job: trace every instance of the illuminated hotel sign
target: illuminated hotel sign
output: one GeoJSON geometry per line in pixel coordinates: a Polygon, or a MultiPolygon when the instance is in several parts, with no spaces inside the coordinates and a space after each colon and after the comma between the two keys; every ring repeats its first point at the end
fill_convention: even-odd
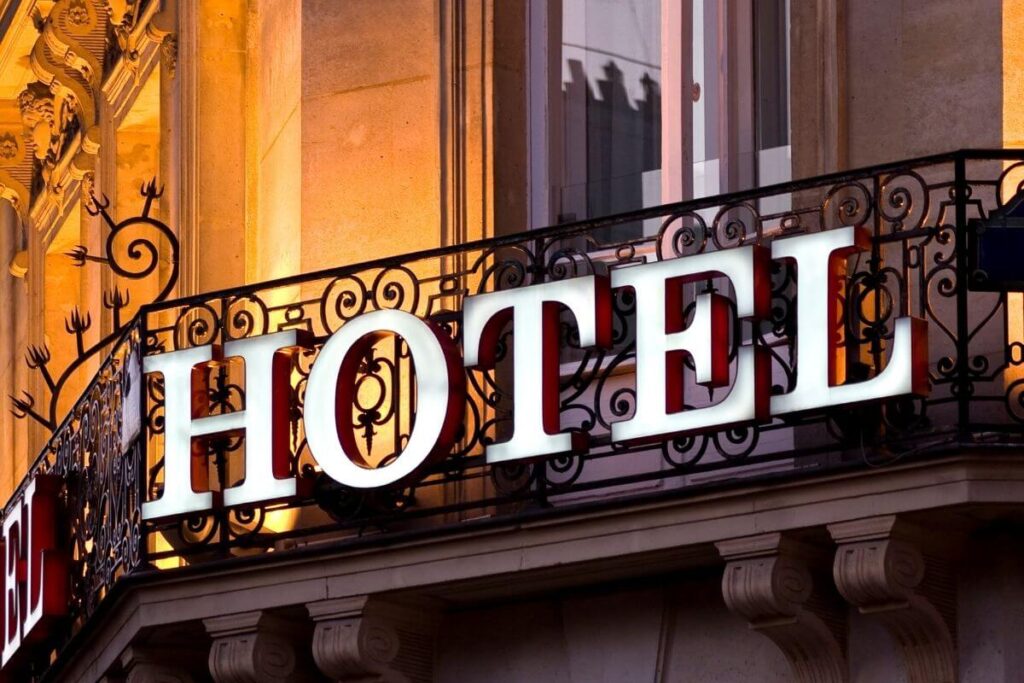
{"type": "MultiPolygon", "coordinates": [[[[676,436],[761,421],[780,415],[928,392],[926,322],[908,317],[896,319],[888,362],[871,380],[841,384],[837,344],[847,257],[871,245],[867,232],[849,227],[775,240],[770,248],[749,246],[614,269],[610,277],[587,276],[471,296],[463,301],[460,349],[448,333],[430,321],[399,310],[377,310],[352,318],[326,339],[308,374],[303,419],[308,447],[323,473],[344,486],[364,490],[417,481],[429,464],[447,456],[458,437],[466,402],[466,368],[494,368],[503,328],[512,323],[513,427],[507,440],[486,445],[487,463],[504,463],[587,450],[587,432],[561,429],[559,402],[559,324],[563,310],[573,315],[581,348],[610,347],[612,336],[612,292],[629,289],[635,294],[636,395],[634,415],[610,425],[612,442],[635,444],[659,442],[676,436]],[[404,448],[385,466],[371,467],[357,445],[353,408],[361,364],[371,346],[388,334],[402,338],[416,371],[416,417],[404,448]],[[763,320],[769,315],[771,284],[769,269],[772,259],[793,263],[797,272],[796,382],[786,394],[771,396],[770,366],[765,349],[741,343],[730,368],[732,318],[763,320]],[[728,389],[727,397],[710,406],[686,408],[682,364],[690,356],[697,384],[728,389]],[[728,278],[736,300],[711,291],[696,295],[689,324],[684,321],[683,284],[711,277],[728,278]]],[[[213,509],[289,500],[299,494],[290,445],[292,353],[312,345],[308,336],[295,330],[145,356],[142,371],[163,377],[164,413],[163,491],[141,506],[145,520],[166,519],[213,509]],[[208,477],[207,438],[224,434],[245,435],[245,480],[219,494],[196,489],[208,477]],[[244,363],[245,407],[233,412],[209,415],[208,363],[239,357],[244,363]]],[[[61,477],[40,473],[16,496],[3,521],[2,573],[3,615],[2,668],[17,664],[67,616],[70,587],[69,556],[59,532],[61,477]]]]}
{"type": "Polygon", "coordinates": [[[58,534],[59,495],[63,481],[60,477],[42,474],[35,477],[9,507],[3,522],[3,571],[0,576],[3,599],[3,628],[2,665],[5,670],[12,661],[16,662],[24,654],[23,644],[37,643],[46,638],[55,621],[67,614],[70,585],[68,553],[63,551],[58,534]]]}
{"type": "MultiPolygon", "coordinates": [[[[579,430],[562,431],[559,410],[559,316],[564,309],[574,317],[581,348],[610,346],[612,334],[612,290],[632,289],[636,300],[636,407],[633,416],[611,425],[612,442],[644,443],[788,414],[927,392],[927,327],[923,319],[897,318],[887,365],[870,380],[839,384],[836,334],[847,256],[870,247],[869,234],[858,227],[843,228],[775,240],[770,248],[750,246],[615,269],[610,277],[588,276],[466,297],[463,304],[462,349],[435,323],[398,310],[378,310],[351,319],[326,340],[310,370],[304,404],[304,426],[309,447],[322,472],[346,487],[369,489],[416,481],[428,464],[449,454],[461,425],[466,398],[464,368],[493,368],[503,327],[511,320],[514,399],[511,436],[485,448],[488,463],[500,463],[586,450],[588,434],[579,430]],[[357,449],[352,409],[359,364],[374,341],[389,333],[403,338],[416,369],[417,417],[404,449],[386,466],[371,468],[357,449]],[[796,383],[788,393],[771,397],[770,367],[763,348],[740,344],[733,373],[729,373],[731,305],[740,319],[759,320],[768,316],[771,287],[769,268],[771,259],[791,261],[797,272],[796,383]],[[708,407],[684,409],[683,361],[690,356],[699,385],[730,388],[726,398],[708,407]],[[697,295],[691,324],[684,326],[682,284],[714,276],[728,278],[736,295],[733,303],[717,292],[697,295]]],[[[144,357],[143,372],[163,375],[165,402],[164,486],[160,497],[143,503],[142,518],[152,520],[206,511],[217,505],[240,506],[287,499],[298,494],[289,445],[291,354],[311,343],[300,332],[288,331],[144,357]],[[245,479],[215,501],[213,492],[195,490],[207,464],[204,438],[228,433],[245,435],[245,479]],[[235,356],[244,362],[246,400],[244,410],[208,416],[204,364],[235,356]]]]}

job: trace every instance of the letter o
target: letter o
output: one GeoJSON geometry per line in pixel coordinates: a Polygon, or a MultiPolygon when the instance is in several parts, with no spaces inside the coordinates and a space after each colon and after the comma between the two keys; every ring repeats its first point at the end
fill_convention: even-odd
{"type": "Polygon", "coordinates": [[[449,453],[462,420],[465,404],[465,378],[457,348],[452,340],[440,328],[409,313],[396,310],[380,310],[359,316],[346,323],[326,341],[311,369],[304,400],[304,420],[306,437],[310,450],[323,472],[342,485],[359,489],[377,488],[410,479],[421,466],[449,453]],[[416,370],[416,416],[406,448],[390,463],[382,467],[369,467],[358,450],[352,418],[352,409],[358,367],[368,348],[388,332],[404,338],[416,370]]]}

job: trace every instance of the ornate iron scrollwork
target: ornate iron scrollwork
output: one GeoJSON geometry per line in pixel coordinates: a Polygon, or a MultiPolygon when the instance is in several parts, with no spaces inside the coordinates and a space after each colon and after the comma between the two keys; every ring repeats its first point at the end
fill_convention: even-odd
{"type": "MultiPolygon", "coordinates": [[[[157,272],[163,255],[167,273],[157,275],[162,281],[153,302],[165,301],[174,288],[178,280],[179,246],[177,237],[167,225],[151,215],[154,202],[163,195],[153,179],[139,189],[144,202],[140,215],[117,222],[109,212],[110,199],[92,197],[86,209],[92,216],[100,216],[108,229],[103,255],[92,255],[84,245],[77,245],[66,254],[78,267],[91,263],[104,265],[115,275],[128,281],[144,280],[157,272]]],[[[122,337],[132,322],[125,313],[130,303],[129,291],[120,289],[116,284],[102,296],[102,307],[111,312],[112,330],[93,343],[86,343],[86,334],[95,322],[89,311],[73,308],[65,323],[65,331],[73,339],[76,352],[74,359],[64,368],[52,369],[52,352],[46,344],[29,346],[26,352],[26,364],[41,376],[46,392],[44,407],[36,408],[37,397],[26,391],[11,397],[13,414],[20,419],[31,418],[51,431],[55,429],[59,420],[58,408],[62,393],[69,381],[85,363],[110,347],[113,342],[122,337]]]]}
{"type": "MultiPolygon", "coordinates": [[[[143,278],[157,273],[157,255],[170,257],[156,303],[125,325],[130,300],[115,288],[103,300],[120,333],[106,342],[115,350],[29,473],[56,471],[67,478],[68,531],[76,549],[75,618],[88,616],[118,578],[148,566],[190,564],[278,549],[304,538],[411,530],[485,516],[513,518],[525,508],[558,508],[588,496],[623,496],[656,482],[665,487],[711,486],[709,475],[732,480],[853,460],[872,466],[966,444],[974,450],[991,442],[1024,446],[1024,330],[1012,329],[1008,295],[967,289],[965,249],[971,219],[983,220],[1011,201],[1022,185],[1024,153],[990,151],[957,153],[651,209],[625,216],[545,229],[432,252],[398,257],[207,295],[165,301],[177,276],[177,242],[167,227],[148,216],[158,191],[149,183],[142,217],[117,224],[109,217],[105,200],[94,207],[111,229],[104,254],[72,250],[78,264],[102,264],[124,279],[143,278]],[[563,427],[590,431],[588,452],[491,467],[483,448],[508,436],[514,390],[509,369],[514,330],[508,326],[499,337],[495,369],[468,371],[465,419],[456,447],[415,485],[370,493],[343,488],[322,474],[307,443],[301,416],[309,370],[324,340],[357,315],[385,308],[400,309],[435,322],[460,344],[462,299],[467,296],[622,268],[852,225],[871,234],[871,250],[849,259],[844,314],[835,329],[843,344],[847,377],[870,376],[886,365],[896,317],[915,316],[928,321],[931,393],[927,398],[896,399],[875,407],[786,416],[714,432],[678,435],[653,445],[611,443],[610,425],[634,413],[635,303],[629,291],[619,292],[613,301],[614,343],[610,349],[581,349],[573,325],[563,324],[560,393],[563,427]],[[152,354],[292,329],[309,332],[314,347],[293,356],[290,440],[300,496],[273,504],[213,510],[184,520],[141,522],[140,501],[162,487],[163,384],[158,377],[141,377],[139,358],[152,354]],[[168,243],[128,238],[131,221],[156,230],[168,243]],[[636,226],[657,224],[659,230],[638,236],[636,226]],[[142,423],[141,433],[126,423],[126,415],[142,423]]],[[[353,414],[366,460],[384,464],[403,450],[416,418],[415,367],[400,338],[384,337],[371,348],[361,365],[361,393],[353,414]]],[[[732,362],[741,343],[762,347],[771,358],[773,393],[789,392],[796,380],[796,269],[777,261],[772,268],[770,319],[732,324],[732,362]]],[[[208,485],[215,489],[237,484],[244,438],[234,435],[207,441],[208,485]]],[[[207,399],[214,413],[244,409],[245,391],[230,360],[210,369],[207,399]]],[[[100,352],[84,335],[98,316],[81,311],[69,317],[66,328],[81,358],[100,352]]],[[[50,350],[41,346],[28,351],[28,360],[57,394],[66,374],[50,375],[50,350]]],[[[714,404],[726,393],[688,384],[685,403],[694,407],[714,404]]],[[[32,397],[21,398],[15,409],[48,425],[57,421],[52,407],[37,413],[32,397]]],[[[728,292],[730,284],[715,277],[690,285],[685,298],[713,289],[728,292]]]]}

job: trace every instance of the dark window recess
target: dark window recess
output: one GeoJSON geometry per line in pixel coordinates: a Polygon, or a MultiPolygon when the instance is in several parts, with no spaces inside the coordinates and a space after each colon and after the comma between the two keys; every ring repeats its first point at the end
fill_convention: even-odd
{"type": "Polygon", "coordinates": [[[755,40],[755,82],[757,101],[756,124],[758,149],[762,150],[789,145],[787,44],[786,37],[786,0],[754,0],[755,40]]]}

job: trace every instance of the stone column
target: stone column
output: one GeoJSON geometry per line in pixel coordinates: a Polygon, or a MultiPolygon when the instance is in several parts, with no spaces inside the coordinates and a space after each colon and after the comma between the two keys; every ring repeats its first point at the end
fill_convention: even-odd
{"type": "Polygon", "coordinates": [[[903,656],[909,683],[954,683],[957,679],[957,660],[954,633],[955,623],[955,602],[954,587],[943,561],[933,557],[926,559],[919,544],[924,534],[899,523],[895,516],[888,515],[829,525],[828,530],[838,545],[833,570],[836,585],[842,595],[863,614],[878,620],[889,632],[903,656]]]}
{"type": "Polygon", "coordinates": [[[209,656],[209,669],[215,683],[299,683],[322,680],[316,671],[309,653],[311,629],[307,623],[284,618],[261,611],[251,611],[243,613],[205,619],[203,623],[213,641],[209,656]]]}
{"type": "Polygon", "coordinates": [[[435,635],[437,618],[432,610],[408,606],[370,596],[356,596],[306,604],[314,621],[313,655],[319,669],[334,681],[377,681],[391,683],[432,680],[435,635]]]}
{"type": "Polygon", "coordinates": [[[835,603],[838,599],[826,588],[830,583],[826,574],[816,582],[812,576],[812,568],[818,568],[819,552],[777,532],[715,543],[718,550],[727,563],[722,580],[723,597],[730,611],[745,619],[753,629],[770,638],[785,655],[793,671],[793,680],[803,683],[842,683],[848,680],[848,668],[845,653],[845,616],[835,603]]]}

